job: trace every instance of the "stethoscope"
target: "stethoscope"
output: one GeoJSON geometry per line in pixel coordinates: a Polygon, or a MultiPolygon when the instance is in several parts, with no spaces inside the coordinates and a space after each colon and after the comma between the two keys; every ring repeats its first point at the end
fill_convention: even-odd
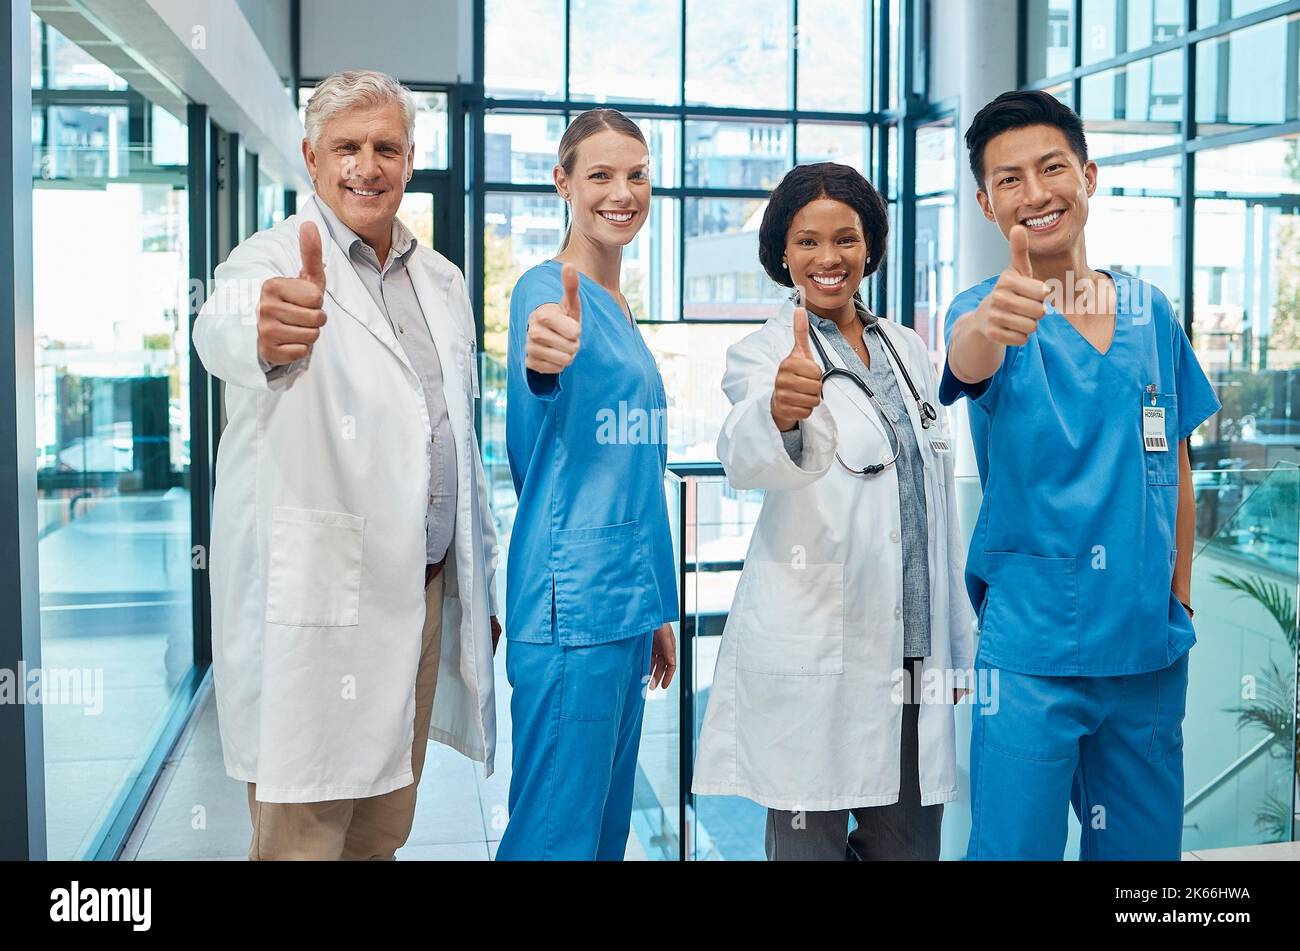
{"type": "MultiPolygon", "coordinates": [[[[809,335],[825,368],[821,379],[824,387],[827,380],[838,377],[847,378],[864,393],[881,418],[885,420],[893,434],[894,453],[892,458],[885,462],[867,466],[860,469],[848,466],[836,450],[836,458],[847,471],[861,475],[874,475],[895,464],[903,445],[896,426],[890,413],[886,411],[866,382],[852,370],[835,366],[831,363],[817,333],[813,331],[809,335]]],[[[879,326],[879,317],[866,328],[876,333],[888,350],[895,366],[900,372],[917,406],[922,428],[928,430],[937,420],[937,412],[931,403],[922,399],[906,367],[888,336],[879,326]]]]}

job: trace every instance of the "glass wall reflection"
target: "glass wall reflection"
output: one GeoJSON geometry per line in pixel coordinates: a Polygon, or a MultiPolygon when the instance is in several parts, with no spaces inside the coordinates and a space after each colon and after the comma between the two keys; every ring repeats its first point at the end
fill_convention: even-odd
{"type": "Polygon", "coordinates": [[[65,695],[46,695],[43,706],[49,857],[79,858],[94,850],[101,826],[115,816],[117,799],[135,782],[176,686],[192,667],[188,286],[188,216],[184,117],[158,107],[46,23],[33,16],[33,209],[36,426],[42,662],[46,678],[60,677],[65,695]]]}

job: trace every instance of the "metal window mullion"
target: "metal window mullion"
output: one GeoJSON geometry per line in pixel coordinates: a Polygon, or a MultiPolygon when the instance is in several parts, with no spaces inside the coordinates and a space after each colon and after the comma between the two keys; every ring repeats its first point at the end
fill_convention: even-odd
{"type": "MultiPolygon", "coordinates": [[[[677,320],[686,321],[685,308],[685,264],[686,198],[684,193],[687,170],[687,143],[685,114],[687,104],[686,89],[688,42],[687,31],[688,0],[680,0],[679,67],[679,111],[677,115],[678,129],[678,163],[677,174],[678,188],[683,190],[683,194],[677,197],[677,242],[678,246],[677,261],[677,320]]],[[[694,728],[693,718],[690,723],[690,729],[694,728]]]]}
{"type": "MultiPolygon", "coordinates": [[[[1181,267],[1181,304],[1184,330],[1193,344],[1195,242],[1195,154],[1188,146],[1196,134],[1196,89],[1195,85],[1197,50],[1194,43],[1188,43],[1184,52],[1183,69],[1183,83],[1184,89],[1181,133],[1183,152],[1181,175],[1181,267]]],[[[1184,9],[1185,26],[1190,29],[1196,0],[1185,0],[1184,9]]]]}
{"type": "MultiPolygon", "coordinates": [[[[189,279],[206,289],[215,263],[215,251],[213,247],[213,201],[215,196],[212,154],[213,134],[207,106],[191,103],[187,107],[188,164],[187,169],[187,196],[189,243],[189,279]]],[[[212,492],[212,437],[218,432],[213,422],[217,408],[210,398],[212,382],[195,349],[193,329],[197,311],[190,313],[189,382],[190,414],[191,544],[208,553],[212,492]]],[[[193,664],[204,667],[211,662],[211,616],[209,611],[210,583],[205,559],[203,569],[191,569],[193,664]]]]}
{"type": "MultiPolygon", "coordinates": [[[[33,296],[30,55],[30,2],[16,0],[0,23],[0,44],[7,44],[12,66],[3,73],[3,115],[0,120],[0,218],[0,362],[4,384],[0,392],[0,561],[7,567],[0,579],[0,668],[12,671],[39,667],[41,660],[37,526],[37,492],[35,434],[35,346],[33,296]]],[[[0,859],[41,860],[47,858],[43,723],[41,705],[9,702],[0,706],[0,859]]],[[[27,689],[20,677],[18,691],[27,689]]]]}

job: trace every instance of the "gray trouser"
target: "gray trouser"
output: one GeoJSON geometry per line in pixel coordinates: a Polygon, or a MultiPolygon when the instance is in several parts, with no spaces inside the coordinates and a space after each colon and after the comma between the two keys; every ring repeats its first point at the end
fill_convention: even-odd
{"type": "Polygon", "coordinates": [[[890,805],[821,812],[796,812],[768,809],[765,842],[767,858],[772,861],[805,860],[938,860],[943,804],[921,807],[918,764],[918,730],[919,704],[909,703],[903,706],[902,721],[900,789],[898,802],[890,805]],[[850,811],[856,821],[857,827],[850,833],[848,826],[850,811]]]}

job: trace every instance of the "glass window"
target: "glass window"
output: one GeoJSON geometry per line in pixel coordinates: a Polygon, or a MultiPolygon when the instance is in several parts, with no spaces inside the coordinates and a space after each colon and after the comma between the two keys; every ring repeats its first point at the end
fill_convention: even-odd
{"type": "Polygon", "coordinates": [[[414,91],[413,95],[417,106],[414,137],[415,142],[414,169],[445,169],[449,167],[450,148],[448,118],[448,98],[445,92],[414,91]]]}
{"type": "Polygon", "coordinates": [[[898,168],[899,164],[898,131],[897,125],[889,125],[885,131],[887,164],[887,173],[885,195],[887,199],[894,200],[898,194],[898,168]]]}
{"type": "Polygon", "coordinates": [[[888,0],[889,35],[889,46],[888,55],[890,66],[888,72],[887,99],[880,105],[882,110],[892,110],[898,107],[898,83],[902,65],[902,37],[899,10],[899,0],[888,0]]]}
{"type": "Polygon", "coordinates": [[[693,104],[774,109],[790,109],[790,50],[792,29],[790,0],[772,0],[759,4],[741,0],[686,0],[686,66],[685,89],[686,101],[693,104]]]}
{"type": "Polygon", "coordinates": [[[673,120],[633,117],[646,139],[651,161],[651,181],[653,187],[676,187],[680,182],[680,134],[681,126],[678,120],[673,120]]]}
{"type": "Polygon", "coordinates": [[[1210,135],[1253,126],[1273,124],[1300,118],[1297,102],[1300,86],[1297,80],[1297,64],[1300,60],[1297,26],[1300,16],[1272,20],[1196,45],[1196,121],[1198,135],[1210,135]]]}
{"type": "Polygon", "coordinates": [[[1104,165],[1099,168],[1097,190],[1090,202],[1088,225],[1089,262],[1092,266],[1116,270],[1150,282],[1160,288],[1178,309],[1181,302],[1180,250],[1182,241],[1180,188],[1182,156],[1170,156],[1143,162],[1104,165]]]}
{"type": "Polygon", "coordinates": [[[178,684],[194,667],[191,591],[188,196],[183,149],[185,128],[146,100],[78,47],[49,29],[56,87],[65,90],[122,91],[124,104],[49,104],[38,91],[32,109],[47,112],[52,147],[32,185],[36,472],[42,668],[64,680],[62,695],[42,697],[48,854],[55,859],[84,858],[145,766],[178,684]],[[77,262],[79,281],[67,280],[69,262],[77,262]],[[128,130],[139,130],[145,141],[129,142],[128,130]]]}
{"type": "Polygon", "coordinates": [[[531,267],[554,256],[559,251],[566,224],[564,203],[556,194],[513,194],[487,193],[485,200],[484,255],[485,269],[484,300],[484,350],[504,364],[507,351],[506,333],[509,320],[509,303],[511,291],[518,278],[531,267]]]}
{"type": "Polygon", "coordinates": [[[1183,31],[1183,14],[1184,0],[1083,0],[1082,57],[1083,65],[1099,62],[1126,52],[1138,50],[1179,37],[1183,31]]]}
{"type": "Polygon", "coordinates": [[[1182,50],[1173,50],[1160,55],[1086,77],[1082,81],[1082,106],[1080,113],[1085,122],[1090,154],[1097,157],[1160,147],[1180,141],[1183,95],[1182,50]]]}
{"type": "Polygon", "coordinates": [[[686,158],[685,181],[688,187],[771,189],[778,183],[791,164],[790,126],[786,123],[688,120],[686,124],[686,158]]]}
{"type": "Polygon", "coordinates": [[[489,182],[530,183],[549,184],[553,182],[553,171],[557,162],[559,143],[566,126],[565,117],[559,114],[520,114],[490,113],[484,117],[485,146],[484,179],[489,182]]]}
{"type": "Polygon", "coordinates": [[[43,87],[43,57],[42,34],[43,21],[34,13],[30,16],[31,66],[31,89],[37,89],[43,87]]]}
{"type": "Polygon", "coordinates": [[[1073,68],[1074,22],[1074,0],[1028,0],[1026,7],[1025,67],[1027,80],[1034,81],[1066,72],[1073,68]]]}
{"type": "Polygon", "coordinates": [[[944,319],[947,307],[955,295],[955,197],[950,193],[917,201],[914,270],[913,327],[935,357],[936,371],[941,371],[944,348],[944,319]]]}
{"type": "Polygon", "coordinates": [[[1052,95],[1067,106],[1074,108],[1074,102],[1073,83],[1067,82],[1046,88],[1044,91],[1052,95]]]}
{"type": "Polygon", "coordinates": [[[678,266],[679,200],[672,198],[653,198],[650,216],[636,237],[623,251],[621,289],[637,321],[666,321],[678,319],[678,280],[680,271],[678,266]]]}
{"type": "Polygon", "coordinates": [[[680,102],[680,70],[681,48],[680,0],[571,0],[569,96],[578,101],[673,104],[680,102]]]}
{"type": "Polygon", "coordinates": [[[405,191],[397,215],[399,219],[412,233],[418,242],[425,247],[434,248],[434,194],[427,192],[405,191]]]}
{"type": "Polygon", "coordinates": [[[871,0],[799,0],[797,108],[805,110],[859,112],[867,111],[872,80],[869,31],[871,0]]]}
{"type": "Polygon", "coordinates": [[[1195,218],[1193,338],[1200,361],[1213,380],[1224,409],[1198,431],[1212,464],[1267,468],[1281,461],[1300,462],[1300,272],[1295,263],[1300,260],[1300,139],[1289,137],[1196,152],[1197,190],[1195,218]]]}
{"type": "MultiPolygon", "coordinates": [[[[679,324],[644,325],[642,332],[663,376],[669,405],[668,418],[669,433],[668,454],[671,461],[707,461],[716,459],[716,441],[721,427],[730,409],[730,404],[720,385],[726,366],[726,352],[728,347],[757,329],[753,324],[679,324]]],[[[766,317],[776,313],[779,302],[768,305],[766,317]]]]}
{"type": "Polygon", "coordinates": [[[564,96],[565,26],[565,0],[485,0],[484,82],[487,95],[496,98],[519,99],[556,99],[564,96]]]}
{"type": "Polygon", "coordinates": [[[952,118],[922,126],[916,129],[916,164],[915,187],[916,194],[921,195],[950,190],[956,187],[956,134],[952,118]]]}
{"type": "Polygon", "coordinates": [[[1208,27],[1229,19],[1249,14],[1276,4],[1279,0],[1196,0],[1196,15],[1198,28],[1208,27]]]}
{"type": "Polygon", "coordinates": [[[156,165],[186,165],[188,160],[188,137],[185,123],[166,109],[153,104],[150,109],[151,120],[150,131],[150,139],[152,162],[156,165]]]}
{"type": "Polygon", "coordinates": [[[684,200],[685,257],[683,268],[685,318],[706,320],[765,320],[774,313],[773,304],[781,301],[788,291],[775,285],[763,270],[758,258],[758,230],[766,203],[764,199],[689,198],[684,200]]]}
{"type": "Polygon", "coordinates": [[[257,212],[258,220],[256,226],[256,230],[265,230],[284,220],[285,216],[285,189],[281,184],[268,176],[259,169],[257,212]]]}
{"type": "Polygon", "coordinates": [[[106,90],[120,91],[128,89],[127,83],[87,51],[67,38],[52,26],[46,24],[48,80],[48,89],[106,90]]]}
{"type": "Polygon", "coordinates": [[[54,105],[46,108],[48,143],[44,179],[80,178],[99,179],[126,177],[131,169],[127,106],[83,105],[54,105]]]}
{"type": "Polygon", "coordinates": [[[871,126],[860,123],[822,123],[800,122],[797,127],[797,164],[808,164],[822,162],[834,162],[854,167],[867,178],[871,178],[870,155],[871,126]]]}

